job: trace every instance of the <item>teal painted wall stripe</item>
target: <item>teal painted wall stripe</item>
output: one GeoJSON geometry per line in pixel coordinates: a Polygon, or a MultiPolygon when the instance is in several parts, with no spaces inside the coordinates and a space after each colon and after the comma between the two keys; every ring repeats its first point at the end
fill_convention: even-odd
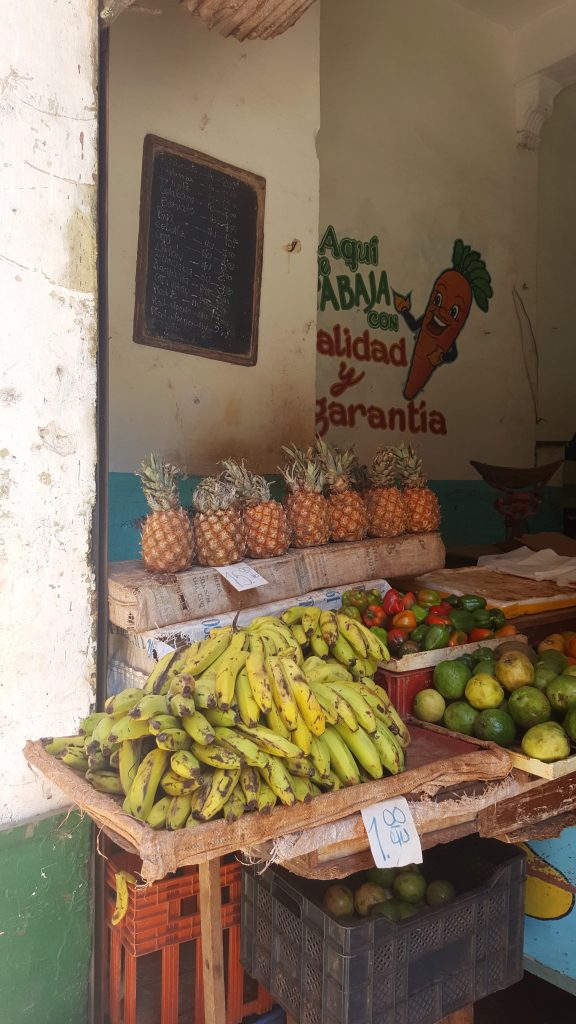
{"type": "MultiPolygon", "coordinates": [[[[442,535],[446,545],[479,544],[495,543],[504,539],[504,522],[494,508],[495,491],[481,480],[451,481],[430,481],[440,501],[442,509],[442,535]]],[[[126,473],[111,473],[109,479],[109,557],[111,561],[135,559],[140,557],[139,533],[134,521],[147,513],[147,507],[139,480],[135,475],[126,473]]],[[[561,488],[550,488],[545,489],[543,502],[538,515],[531,520],[530,531],[562,530],[561,488]]],[[[184,504],[189,506],[193,490],[200,478],[190,477],[181,482],[181,496],[184,504]]],[[[279,478],[272,478],[276,497],[280,491],[279,478]]]]}
{"type": "Polygon", "coordinates": [[[89,819],[75,811],[42,818],[0,832],[0,892],[2,896],[0,918],[0,991],[2,995],[1,1024],[86,1024],[88,1017],[92,936],[91,892],[91,828],[89,819]]]}

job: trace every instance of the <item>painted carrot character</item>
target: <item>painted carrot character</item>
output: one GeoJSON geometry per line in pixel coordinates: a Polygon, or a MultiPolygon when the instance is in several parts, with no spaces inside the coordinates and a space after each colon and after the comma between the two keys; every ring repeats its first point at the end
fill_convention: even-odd
{"type": "Polygon", "coordinates": [[[416,337],[410,366],[403,393],[406,400],[412,400],[423,390],[435,369],[443,363],[453,362],[458,356],[456,342],[468,318],[473,300],[484,313],[488,311],[489,300],[493,295],[490,275],[480,254],[458,238],[454,243],[451,268],[445,269],[435,280],[424,314],[418,320],[411,314],[411,293],[402,296],[394,291],[394,306],[416,337]]]}

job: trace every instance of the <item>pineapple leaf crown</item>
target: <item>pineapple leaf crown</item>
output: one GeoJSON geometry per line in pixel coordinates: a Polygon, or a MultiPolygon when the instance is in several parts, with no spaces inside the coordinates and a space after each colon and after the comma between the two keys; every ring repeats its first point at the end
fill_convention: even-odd
{"type": "Polygon", "coordinates": [[[315,454],[324,471],[326,485],[331,493],[341,493],[351,489],[351,481],[353,473],[353,469],[356,458],[353,448],[345,449],[339,449],[317,436],[315,444],[315,454]]]}
{"type": "Polygon", "coordinates": [[[322,493],[324,486],[324,474],[321,466],[313,459],[313,452],[299,448],[294,444],[290,446],[282,446],[282,450],[290,460],[285,467],[279,467],[288,488],[293,492],[301,491],[309,493],[322,493]]]}
{"type": "Polygon", "coordinates": [[[192,497],[193,506],[197,513],[204,514],[212,514],[229,509],[238,503],[238,498],[235,488],[221,477],[204,477],[196,489],[192,497]]]}
{"type": "Polygon", "coordinates": [[[401,485],[406,489],[419,488],[425,488],[427,485],[427,478],[423,472],[422,461],[412,446],[403,443],[392,450],[396,459],[398,480],[401,485]]]}
{"type": "Polygon", "coordinates": [[[151,453],[141,461],[140,472],[136,474],[140,478],[146,500],[152,512],[163,511],[177,508],[180,504],[177,482],[178,478],[182,476],[182,471],[171,463],[166,461],[158,453],[151,453]]]}
{"type": "Polygon", "coordinates": [[[370,485],[374,488],[395,488],[397,481],[397,460],[394,451],[391,447],[379,447],[372,462],[369,472],[370,485]]]}
{"type": "Polygon", "coordinates": [[[253,506],[271,501],[270,485],[263,476],[251,473],[247,468],[244,461],[240,463],[230,459],[222,461],[223,471],[221,476],[222,480],[233,488],[240,503],[246,506],[253,506]]]}

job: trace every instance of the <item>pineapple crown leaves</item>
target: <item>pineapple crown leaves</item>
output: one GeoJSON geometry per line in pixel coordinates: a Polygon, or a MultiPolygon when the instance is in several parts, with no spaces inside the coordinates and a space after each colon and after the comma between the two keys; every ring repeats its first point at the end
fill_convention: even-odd
{"type": "Polygon", "coordinates": [[[287,486],[292,492],[299,491],[304,491],[308,493],[323,493],[324,477],[322,467],[314,461],[312,452],[298,447],[294,444],[290,446],[282,446],[282,450],[288,457],[290,461],[285,467],[278,467],[283,476],[287,486]]]}
{"type": "Polygon", "coordinates": [[[229,509],[238,504],[238,496],[235,488],[221,477],[205,477],[196,488],[192,497],[192,504],[197,513],[204,514],[212,514],[229,509]]]}
{"type": "Polygon", "coordinates": [[[315,454],[325,473],[325,481],[330,491],[335,493],[350,490],[356,457],[353,448],[341,449],[331,445],[318,435],[315,444],[315,454]]]}
{"type": "Polygon", "coordinates": [[[395,456],[394,449],[390,447],[380,447],[376,452],[369,471],[369,478],[371,486],[375,488],[392,488],[396,486],[397,466],[397,457],[395,456]]]}
{"type": "Polygon", "coordinates": [[[177,482],[177,479],[183,475],[182,471],[171,463],[166,461],[158,453],[151,453],[141,461],[140,472],[136,474],[141,481],[145,497],[152,512],[161,511],[177,508],[180,504],[177,482]]]}
{"type": "Polygon", "coordinates": [[[270,485],[263,476],[251,473],[247,468],[244,461],[240,463],[230,459],[222,461],[223,471],[221,477],[223,481],[233,487],[239,500],[243,505],[250,506],[265,503],[271,500],[270,485]]]}
{"type": "Polygon", "coordinates": [[[465,245],[461,239],[457,239],[454,244],[452,258],[453,269],[462,274],[471,286],[473,297],[480,309],[484,312],[488,311],[489,301],[493,294],[490,275],[483,260],[478,251],[472,250],[470,246],[465,245]]]}
{"type": "Polygon", "coordinates": [[[427,484],[427,478],[423,472],[422,461],[412,446],[403,443],[392,449],[396,461],[398,482],[405,488],[424,488],[427,484]]]}

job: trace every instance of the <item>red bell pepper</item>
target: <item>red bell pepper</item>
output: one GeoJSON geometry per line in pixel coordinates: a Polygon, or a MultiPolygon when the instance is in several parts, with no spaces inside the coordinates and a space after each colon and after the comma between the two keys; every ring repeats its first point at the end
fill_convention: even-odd
{"type": "Polygon", "coordinates": [[[427,616],[425,621],[427,625],[432,625],[451,626],[452,624],[448,616],[444,614],[440,613],[434,613],[430,612],[427,616]]]}
{"type": "Polygon", "coordinates": [[[369,627],[383,625],[387,617],[383,607],[371,603],[364,612],[362,618],[365,625],[369,627]]]}
{"type": "Polygon", "coordinates": [[[414,593],[409,591],[403,595],[402,600],[402,607],[404,610],[408,610],[416,603],[416,599],[414,593]]]}
{"type": "Polygon", "coordinates": [[[390,589],[385,595],[382,601],[382,606],[386,614],[391,616],[395,615],[402,610],[403,606],[402,605],[403,595],[398,590],[390,589]]]}
{"type": "Polygon", "coordinates": [[[429,614],[448,615],[453,611],[453,607],[446,602],[441,602],[437,604],[432,606],[428,610],[429,614]]]}
{"type": "Polygon", "coordinates": [[[410,631],[417,627],[417,620],[414,614],[409,610],[404,610],[393,616],[392,623],[393,627],[403,629],[410,631]]]}
{"type": "Polygon", "coordinates": [[[400,647],[408,637],[408,631],[398,628],[394,628],[388,631],[388,642],[387,644],[390,650],[393,654],[397,653],[400,647]]]}
{"type": "Polygon", "coordinates": [[[468,638],[470,642],[476,642],[485,640],[494,637],[494,632],[489,629],[476,627],[470,631],[468,638]]]}
{"type": "Polygon", "coordinates": [[[463,631],[454,631],[451,635],[448,643],[448,647],[453,647],[462,645],[467,643],[468,639],[468,635],[463,631]]]}

